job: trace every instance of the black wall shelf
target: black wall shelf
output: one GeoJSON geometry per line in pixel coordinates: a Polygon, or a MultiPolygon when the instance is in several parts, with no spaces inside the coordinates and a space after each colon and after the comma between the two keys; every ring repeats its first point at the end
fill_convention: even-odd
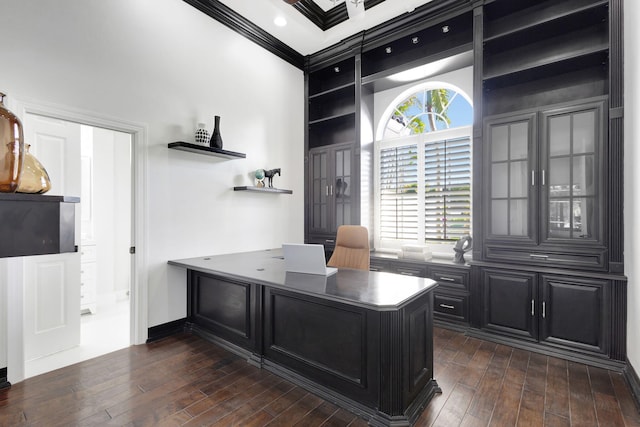
{"type": "Polygon", "coordinates": [[[223,158],[230,159],[246,158],[246,154],[242,153],[225,150],[201,145],[184,142],[174,142],[168,144],[168,148],[173,149],[212,156],[223,158]]]}
{"type": "Polygon", "coordinates": [[[288,194],[292,194],[292,190],[274,188],[272,187],[265,187],[245,186],[236,186],[233,191],[249,191],[256,192],[273,193],[288,194]]]}

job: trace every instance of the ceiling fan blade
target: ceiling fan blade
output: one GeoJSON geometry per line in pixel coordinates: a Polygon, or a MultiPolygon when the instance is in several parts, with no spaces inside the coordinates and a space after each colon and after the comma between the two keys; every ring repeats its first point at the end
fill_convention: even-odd
{"type": "Polygon", "coordinates": [[[291,5],[296,3],[301,0],[283,0],[287,3],[291,5]]]}

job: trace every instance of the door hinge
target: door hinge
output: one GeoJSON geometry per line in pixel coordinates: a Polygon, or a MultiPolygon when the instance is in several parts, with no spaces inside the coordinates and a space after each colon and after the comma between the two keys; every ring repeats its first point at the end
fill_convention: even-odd
{"type": "Polygon", "coordinates": [[[136,253],[136,249],[135,246],[133,246],[129,248],[129,252],[130,254],[134,254],[136,253]]]}

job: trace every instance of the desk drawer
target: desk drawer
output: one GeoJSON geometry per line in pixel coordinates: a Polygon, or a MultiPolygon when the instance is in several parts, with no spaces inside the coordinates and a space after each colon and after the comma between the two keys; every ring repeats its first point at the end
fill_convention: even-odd
{"type": "Polygon", "coordinates": [[[468,296],[462,296],[443,294],[435,292],[434,295],[434,317],[444,320],[453,320],[463,322],[468,322],[468,296]]]}

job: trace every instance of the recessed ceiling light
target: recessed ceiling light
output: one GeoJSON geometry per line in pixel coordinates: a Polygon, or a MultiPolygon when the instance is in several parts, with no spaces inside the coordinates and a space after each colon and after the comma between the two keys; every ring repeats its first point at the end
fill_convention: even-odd
{"type": "Polygon", "coordinates": [[[274,24],[279,27],[283,27],[287,25],[287,22],[285,18],[281,16],[279,16],[274,19],[274,24]]]}

